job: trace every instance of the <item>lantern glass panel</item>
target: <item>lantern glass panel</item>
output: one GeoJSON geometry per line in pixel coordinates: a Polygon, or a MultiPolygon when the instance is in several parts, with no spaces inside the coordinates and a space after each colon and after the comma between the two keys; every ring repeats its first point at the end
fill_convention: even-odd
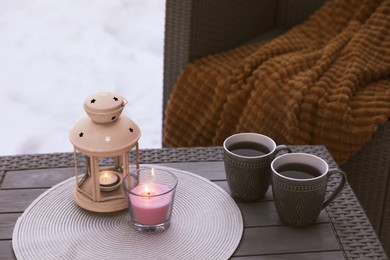
{"type": "Polygon", "coordinates": [[[99,172],[106,170],[111,170],[119,172],[123,172],[123,161],[122,156],[118,156],[114,157],[100,157],[99,160],[99,172]]]}
{"type": "Polygon", "coordinates": [[[140,162],[138,147],[138,142],[133,148],[129,150],[129,173],[132,174],[136,175],[137,174],[136,170],[139,169],[139,160],[140,162]]]}
{"type": "Polygon", "coordinates": [[[92,189],[93,183],[91,173],[91,160],[89,156],[84,155],[76,150],[75,162],[75,166],[77,189],[80,192],[92,199],[93,198],[93,194],[92,189]]]}

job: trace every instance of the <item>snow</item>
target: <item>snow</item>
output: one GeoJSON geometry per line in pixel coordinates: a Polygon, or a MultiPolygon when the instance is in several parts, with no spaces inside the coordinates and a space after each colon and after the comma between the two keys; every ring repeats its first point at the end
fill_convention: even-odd
{"type": "Polygon", "coordinates": [[[142,133],[140,141],[140,148],[161,148],[163,49],[163,39],[165,8],[165,1],[159,0],[67,0],[61,1],[39,0],[1,0],[0,5],[0,104],[1,113],[0,155],[6,155],[59,152],[70,152],[74,150],[68,138],[69,132],[79,119],[86,116],[82,106],[85,97],[100,91],[111,91],[117,93],[127,99],[128,103],[123,112],[140,126],[142,133]]]}

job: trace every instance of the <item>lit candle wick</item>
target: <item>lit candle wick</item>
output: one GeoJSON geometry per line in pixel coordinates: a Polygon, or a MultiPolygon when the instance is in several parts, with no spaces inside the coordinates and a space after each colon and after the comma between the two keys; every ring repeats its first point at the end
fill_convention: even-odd
{"type": "Polygon", "coordinates": [[[146,195],[150,197],[148,197],[150,200],[151,193],[147,185],[145,183],[145,187],[144,190],[146,195]]]}

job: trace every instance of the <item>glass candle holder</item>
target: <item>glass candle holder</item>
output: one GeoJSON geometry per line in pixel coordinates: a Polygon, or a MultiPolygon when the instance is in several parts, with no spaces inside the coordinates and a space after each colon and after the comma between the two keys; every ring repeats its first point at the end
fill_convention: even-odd
{"type": "Polygon", "coordinates": [[[175,195],[175,193],[178,181],[176,176],[170,172],[161,169],[149,168],[142,168],[137,170],[136,175],[127,175],[123,181],[123,186],[128,203],[131,221],[130,219],[131,224],[137,231],[164,231],[170,226],[171,218],[175,195]]]}

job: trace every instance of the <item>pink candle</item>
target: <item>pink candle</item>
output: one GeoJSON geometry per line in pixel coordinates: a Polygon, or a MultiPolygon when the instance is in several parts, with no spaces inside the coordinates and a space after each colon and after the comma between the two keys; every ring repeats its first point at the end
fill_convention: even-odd
{"type": "Polygon", "coordinates": [[[172,196],[172,192],[171,192],[162,195],[158,195],[169,191],[169,188],[165,185],[153,183],[150,183],[137,186],[130,191],[135,194],[142,196],[138,196],[131,194],[129,195],[135,218],[140,223],[146,225],[154,225],[162,223],[168,218],[169,211],[171,206],[172,196]]]}

